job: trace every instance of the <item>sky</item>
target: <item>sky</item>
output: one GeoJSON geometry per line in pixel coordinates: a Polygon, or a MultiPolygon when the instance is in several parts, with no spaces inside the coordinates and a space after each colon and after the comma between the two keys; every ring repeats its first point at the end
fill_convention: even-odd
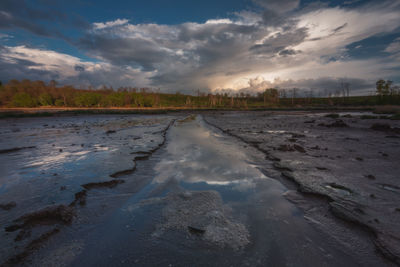
{"type": "Polygon", "coordinates": [[[114,1],[100,0],[0,0],[0,80],[4,83],[12,79],[55,80],[61,85],[72,85],[85,88],[91,86],[98,88],[103,85],[115,88],[123,86],[156,88],[163,92],[177,92],[194,94],[199,90],[203,92],[241,92],[256,93],[271,87],[282,88],[299,88],[314,95],[324,95],[337,92],[343,82],[350,84],[351,95],[368,95],[373,93],[376,80],[381,78],[400,83],[400,0],[347,0],[321,1],[301,0],[207,0],[196,1],[178,0],[114,1]]]}

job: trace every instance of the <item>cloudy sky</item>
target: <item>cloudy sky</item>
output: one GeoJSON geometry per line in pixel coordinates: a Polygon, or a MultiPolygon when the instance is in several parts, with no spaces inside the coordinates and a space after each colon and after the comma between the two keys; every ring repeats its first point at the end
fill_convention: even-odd
{"type": "Polygon", "coordinates": [[[61,84],[72,84],[78,86],[130,86],[159,88],[163,91],[189,93],[212,90],[239,90],[257,92],[269,87],[289,88],[296,87],[323,93],[338,90],[342,81],[350,83],[352,94],[370,94],[374,89],[374,83],[379,77],[400,83],[400,0],[377,1],[355,0],[314,1],[306,0],[211,0],[194,1],[180,0],[112,1],[96,0],[0,0],[0,80],[4,83],[11,79],[56,80],[61,84]]]}

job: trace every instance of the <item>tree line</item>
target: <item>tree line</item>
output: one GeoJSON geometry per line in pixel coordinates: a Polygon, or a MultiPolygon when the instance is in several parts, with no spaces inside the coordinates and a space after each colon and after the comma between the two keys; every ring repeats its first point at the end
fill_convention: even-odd
{"type": "Polygon", "coordinates": [[[154,107],[158,108],[165,107],[210,108],[226,108],[241,109],[270,107],[336,105],[364,105],[387,104],[400,104],[399,90],[391,81],[379,80],[376,84],[376,96],[353,97],[349,96],[349,84],[341,84],[342,96],[332,97],[315,97],[311,94],[299,97],[297,88],[283,90],[285,89],[268,88],[256,95],[251,95],[247,93],[223,94],[202,93],[198,91],[197,96],[181,94],[161,93],[150,88],[122,87],[115,90],[111,87],[103,87],[99,89],[79,89],[69,85],[60,86],[53,80],[48,83],[42,81],[20,80],[11,80],[3,86],[0,81],[0,107],[7,107],[80,107],[90,108],[97,107],[134,107],[141,108],[154,107]]]}

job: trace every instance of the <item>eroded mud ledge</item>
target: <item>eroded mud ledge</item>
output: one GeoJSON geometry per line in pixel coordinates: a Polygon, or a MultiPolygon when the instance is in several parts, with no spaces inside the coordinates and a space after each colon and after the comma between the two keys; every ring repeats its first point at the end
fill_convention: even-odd
{"type": "MultiPolygon", "coordinates": [[[[171,119],[165,128],[159,131],[153,133],[153,135],[161,135],[161,142],[145,151],[133,152],[130,154],[141,154],[134,157],[133,160],[134,165],[133,168],[115,172],[109,176],[115,179],[107,181],[92,182],[80,185],[84,189],[75,193],[73,201],[68,204],[61,204],[47,207],[33,212],[27,213],[13,220],[13,224],[3,227],[6,232],[12,232],[19,231],[14,240],[15,242],[28,241],[24,247],[18,253],[7,258],[2,264],[2,266],[14,266],[26,263],[27,258],[36,251],[40,249],[51,237],[61,231],[63,225],[71,225],[76,217],[79,206],[86,205],[88,194],[90,190],[95,189],[99,190],[108,188],[111,189],[125,182],[121,177],[133,174],[137,166],[137,161],[147,160],[157,151],[165,145],[166,141],[166,136],[169,129],[177,119],[171,119]],[[46,230],[38,229],[39,236],[30,240],[32,233],[36,227],[40,228],[46,226],[51,230],[46,230]]],[[[27,146],[0,150],[0,154],[16,152],[27,149],[36,148],[36,146],[27,146]]],[[[15,207],[17,204],[13,201],[5,204],[1,204],[0,208],[4,210],[9,210],[15,207]]],[[[116,130],[107,130],[104,134],[116,133],[116,130]]],[[[60,190],[66,190],[63,185],[60,190]]],[[[84,147],[83,143],[80,147],[84,147]]],[[[61,148],[58,152],[62,152],[61,148]]],[[[85,130],[89,133],[89,130],[85,130]]]]}
{"type": "MultiPolygon", "coordinates": [[[[212,113],[204,116],[207,123],[216,128],[265,154],[265,159],[271,163],[263,170],[271,176],[271,169],[277,173],[274,177],[286,184],[291,182],[293,188],[305,195],[314,197],[308,201],[316,201],[315,197],[328,204],[324,206],[336,217],[358,227],[372,236],[376,249],[386,258],[399,265],[400,261],[400,234],[398,226],[400,222],[399,195],[396,165],[400,162],[399,141],[387,141],[388,135],[398,137],[393,129],[398,129],[399,122],[376,119],[372,120],[362,120],[360,115],[343,113],[340,120],[332,118],[324,114],[300,113],[284,114],[265,112],[239,112],[235,113],[212,113]],[[379,186],[375,179],[390,185],[386,190],[379,186]],[[377,125],[385,125],[384,129],[376,129],[377,125]]],[[[297,198],[287,193],[287,198],[296,204],[297,198]]],[[[312,211],[308,212],[306,204],[305,213],[312,218],[312,211]]]]}

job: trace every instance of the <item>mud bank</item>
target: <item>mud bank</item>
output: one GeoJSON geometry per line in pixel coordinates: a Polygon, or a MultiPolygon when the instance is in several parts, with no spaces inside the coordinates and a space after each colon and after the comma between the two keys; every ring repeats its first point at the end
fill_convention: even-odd
{"type": "Polygon", "coordinates": [[[1,241],[0,261],[5,265],[19,265],[25,263],[30,256],[44,246],[46,242],[56,234],[79,221],[80,210],[90,201],[92,191],[110,190],[125,182],[122,178],[133,173],[136,167],[136,157],[131,155],[138,151],[143,151],[149,157],[165,143],[165,135],[175,118],[164,116],[106,116],[92,117],[85,116],[77,118],[72,117],[60,118],[40,118],[4,120],[0,126],[0,149],[2,156],[0,179],[0,197],[1,209],[0,220],[4,228],[1,241]],[[133,163],[134,167],[132,172],[117,171],[118,168],[125,168],[133,163]],[[114,179],[110,181],[107,174],[114,169],[117,175],[109,175],[114,179]]]}
{"type": "MultiPolygon", "coordinates": [[[[397,132],[400,122],[377,117],[365,120],[367,113],[341,113],[337,114],[294,112],[285,114],[266,112],[209,113],[205,118],[207,122],[215,127],[264,153],[266,160],[262,168],[264,172],[281,181],[289,187],[302,193],[302,196],[293,191],[286,194],[287,198],[303,209],[307,217],[325,231],[336,237],[345,246],[349,244],[347,238],[339,233],[339,229],[359,228],[371,236],[371,242],[382,255],[394,263],[400,264],[400,215],[399,208],[400,198],[398,170],[400,159],[400,140],[397,132]],[[328,212],[335,217],[328,222],[319,214],[328,212]],[[335,218],[351,223],[342,226],[335,218]],[[328,229],[333,224],[337,229],[332,231],[328,229]]],[[[355,254],[363,241],[355,241],[355,254]]],[[[360,248],[359,254],[364,256],[367,252],[360,248]]],[[[354,239],[357,240],[357,234],[353,231],[354,239]]]]}

